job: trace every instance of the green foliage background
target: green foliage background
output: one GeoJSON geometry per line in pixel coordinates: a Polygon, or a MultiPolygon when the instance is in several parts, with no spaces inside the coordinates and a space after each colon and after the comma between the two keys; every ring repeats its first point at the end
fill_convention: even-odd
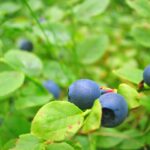
{"type": "Polygon", "coordinates": [[[87,150],[107,149],[118,150],[123,149],[127,150],[136,149],[141,149],[148,150],[150,147],[150,98],[149,89],[146,85],[143,92],[137,92],[138,83],[142,80],[143,69],[150,63],[150,0],[125,0],[127,1],[117,0],[114,1],[106,0],[10,0],[5,1],[0,1],[0,149],[5,150],[11,149],[16,150],[87,150]],[[94,80],[100,85],[116,89],[121,94],[125,97],[129,105],[130,110],[129,115],[125,122],[116,128],[106,128],[100,127],[101,107],[96,101],[92,109],[84,112],[80,110],[75,106],[67,102],[67,89],[71,83],[80,78],[88,78],[94,80]],[[55,101],[51,94],[47,92],[41,83],[47,79],[53,80],[62,88],[61,100],[65,101],[55,101]],[[29,39],[33,43],[34,47],[33,53],[19,51],[18,43],[21,38],[29,39]],[[66,134],[69,123],[75,126],[66,134]],[[52,112],[58,108],[62,108],[63,115],[58,112],[52,112]],[[64,117],[64,121],[60,121],[57,117],[64,117]],[[54,132],[49,134],[49,128],[54,132]],[[58,130],[63,126],[64,130],[58,130]],[[51,121],[56,118],[56,122],[51,121]],[[68,116],[72,117],[70,120],[68,116]]]}

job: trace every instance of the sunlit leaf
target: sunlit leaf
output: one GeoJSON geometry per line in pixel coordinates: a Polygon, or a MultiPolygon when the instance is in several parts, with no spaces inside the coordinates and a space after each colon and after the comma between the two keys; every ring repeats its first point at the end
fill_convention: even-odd
{"type": "Polygon", "coordinates": [[[99,100],[97,100],[95,101],[90,113],[85,120],[82,128],[80,132],[83,133],[88,133],[93,131],[99,128],[100,128],[101,120],[102,110],[99,100]]]}
{"type": "Polygon", "coordinates": [[[138,69],[134,68],[125,67],[121,68],[117,70],[115,70],[113,71],[115,75],[116,75],[121,78],[129,81],[136,84],[140,84],[139,83],[143,78],[143,70],[138,69]]]}
{"type": "Polygon", "coordinates": [[[9,94],[10,94],[15,91],[19,88],[20,88],[24,81],[25,76],[24,75],[24,74],[20,72],[10,71],[6,71],[8,72],[4,72],[0,73],[0,97],[5,96],[9,94]]]}
{"type": "Polygon", "coordinates": [[[83,41],[82,40],[79,44],[78,42],[77,49],[77,53],[79,58],[82,63],[86,64],[90,64],[94,63],[99,60],[100,60],[100,58],[104,55],[109,44],[109,41],[107,35],[99,35],[101,36],[96,36],[88,38],[83,41]]]}
{"type": "Polygon", "coordinates": [[[11,50],[7,52],[4,57],[7,63],[14,67],[15,68],[22,71],[27,74],[33,76],[39,75],[41,73],[42,69],[42,63],[40,59],[35,55],[28,52],[17,50],[11,50]]]}
{"type": "Polygon", "coordinates": [[[149,14],[150,6],[150,1],[148,0],[126,0],[127,4],[132,8],[140,15],[144,17],[150,17],[150,12],[149,14]]]}
{"type": "Polygon", "coordinates": [[[81,126],[83,122],[83,118],[82,111],[77,107],[73,104],[68,102],[62,101],[53,101],[55,102],[51,102],[43,106],[38,112],[34,118],[32,123],[31,132],[35,135],[49,141],[60,141],[73,136],[79,129],[81,126]]]}
{"type": "Polygon", "coordinates": [[[108,0],[103,1],[103,0],[87,0],[82,3],[78,5],[74,8],[74,12],[78,19],[83,20],[81,19],[85,20],[89,19],[94,16],[98,15],[104,12],[108,5],[110,1],[108,0]]]}
{"type": "Polygon", "coordinates": [[[139,102],[140,100],[139,94],[136,89],[133,88],[126,84],[120,84],[117,92],[121,94],[126,100],[128,104],[130,109],[135,108],[141,105],[140,104],[139,102]]]}
{"type": "Polygon", "coordinates": [[[134,26],[131,31],[131,33],[135,40],[140,44],[146,47],[150,47],[150,42],[149,44],[150,38],[150,24],[147,25],[143,26],[145,25],[135,26],[134,26]]]}

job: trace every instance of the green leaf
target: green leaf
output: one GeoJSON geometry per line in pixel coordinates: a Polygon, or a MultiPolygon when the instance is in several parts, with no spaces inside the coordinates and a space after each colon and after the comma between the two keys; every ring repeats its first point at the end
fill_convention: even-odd
{"type": "Polygon", "coordinates": [[[10,94],[15,91],[22,86],[23,82],[24,82],[24,78],[25,78],[24,74],[20,72],[11,71],[8,71],[0,73],[0,88],[1,86],[0,91],[0,97],[7,96],[9,94],[10,94]]]}
{"type": "Polygon", "coordinates": [[[14,147],[15,147],[15,146],[17,139],[12,139],[10,140],[4,145],[2,149],[4,150],[8,150],[9,148],[9,150],[14,147]]]}
{"type": "Polygon", "coordinates": [[[148,47],[150,47],[150,41],[149,43],[150,39],[150,24],[146,25],[142,25],[134,26],[131,31],[131,34],[137,42],[143,46],[148,47]]]}
{"type": "Polygon", "coordinates": [[[125,138],[121,143],[119,146],[120,149],[139,149],[144,146],[144,140],[142,139],[143,135],[143,134],[139,132],[140,131],[133,129],[129,129],[131,130],[128,130],[121,134],[128,136],[130,138],[125,138]]]}
{"type": "MultiPolygon", "coordinates": [[[[3,126],[6,128],[7,128],[8,131],[15,136],[17,136],[23,133],[25,133],[29,132],[30,128],[30,122],[22,115],[17,112],[14,112],[16,113],[10,116],[6,117],[5,118],[3,126]]],[[[5,136],[5,133],[2,134],[5,136]]]]}
{"type": "Polygon", "coordinates": [[[65,45],[69,42],[70,42],[71,39],[70,34],[65,26],[61,24],[51,24],[49,25],[50,31],[49,28],[46,32],[48,36],[49,40],[50,38],[51,43],[55,44],[56,45],[65,45]]]}
{"type": "Polygon", "coordinates": [[[83,112],[77,107],[73,104],[68,102],[62,101],[53,101],[43,106],[38,112],[34,118],[32,123],[31,132],[35,135],[49,141],[60,141],[73,136],[79,130],[83,123],[83,112]]]}
{"type": "Polygon", "coordinates": [[[81,144],[78,142],[74,140],[70,139],[70,140],[65,141],[68,142],[66,143],[72,146],[75,150],[83,150],[81,144]]]}
{"type": "Polygon", "coordinates": [[[0,8],[0,15],[1,13],[4,14],[10,14],[14,13],[20,9],[20,6],[12,2],[3,2],[5,3],[1,3],[0,8]]]}
{"type": "Polygon", "coordinates": [[[63,64],[61,64],[56,61],[46,61],[44,64],[44,68],[43,73],[46,79],[47,78],[56,81],[57,81],[58,84],[64,87],[68,87],[72,82],[76,80],[76,77],[72,70],[67,66],[63,64]]]}
{"type": "Polygon", "coordinates": [[[25,97],[32,96],[30,97],[35,96],[41,96],[46,95],[44,96],[51,95],[53,94],[50,94],[46,88],[40,83],[42,82],[37,82],[39,81],[34,79],[36,78],[32,78],[32,80],[28,79],[28,81],[27,79],[24,85],[20,90],[20,91],[17,92],[20,93],[21,97],[25,97]],[[34,80],[34,82],[32,82],[30,81],[34,80]]]}
{"type": "Polygon", "coordinates": [[[144,106],[147,111],[150,112],[150,96],[145,96],[145,94],[142,98],[141,96],[140,103],[143,107],[144,106]]]}
{"type": "Polygon", "coordinates": [[[143,80],[143,70],[137,69],[135,68],[123,67],[117,70],[115,70],[113,71],[115,75],[117,75],[119,77],[129,81],[136,84],[139,84],[140,81],[143,80]]]}
{"type": "Polygon", "coordinates": [[[132,8],[141,16],[146,17],[150,17],[150,13],[149,12],[150,8],[150,4],[149,0],[126,0],[127,4],[132,8]]]}
{"type": "Polygon", "coordinates": [[[18,112],[14,112],[12,113],[9,109],[10,114],[9,112],[10,115],[5,116],[5,117],[2,124],[0,126],[0,134],[1,132],[0,140],[3,144],[9,141],[9,140],[17,137],[21,134],[28,133],[30,130],[30,123],[22,114],[21,116],[18,112]]]}
{"type": "MultiPolygon", "coordinates": [[[[58,46],[60,46],[67,45],[71,40],[70,34],[67,29],[67,27],[62,24],[55,23],[53,24],[49,22],[47,23],[44,25],[43,24],[45,31],[45,32],[51,44],[58,46]]],[[[33,28],[35,33],[35,34],[41,38],[45,41],[46,41],[46,39],[42,32],[41,32],[39,28],[35,27],[33,28]]]]}
{"type": "Polygon", "coordinates": [[[17,109],[22,109],[31,107],[40,106],[47,103],[48,102],[52,99],[53,99],[53,96],[51,95],[42,95],[44,96],[41,95],[39,96],[33,96],[19,97],[20,98],[16,100],[15,105],[17,109]]]}
{"type": "Polygon", "coordinates": [[[108,5],[110,1],[108,0],[103,1],[103,0],[87,0],[82,3],[76,6],[73,11],[74,11],[75,14],[78,19],[82,21],[85,20],[89,19],[94,16],[96,16],[104,12],[108,6],[108,5]]]}
{"type": "Polygon", "coordinates": [[[100,131],[99,133],[98,131],[98,135],[95,135],[97,147],[101,148],[105,148],[109,149],[116,146],[122,142],[126,137],[127,136],[123,136],[122,133],[118,132],[116,129],[102,128],[100,131]]]}
{"type": "Polygon", "coordinates": [[[15,101],[15,105],[16,109],[20,110],[21,109],[29,108],[32,109],[33,107],[40,106],[47,103],[48,102],[53,99],[53,95],[51,94],[43,87],[43,90],[42,88],[42,84],[41,87],[39,83],[39,86],[36,84],[32,82],[27,82],[27,80],[23,87],[21,87],[21,89],[15,94],[17,95],[18,93],[18,96],[14,99],[16,99],[15,101]]]}
{"type": "Polygon", "coordinates": [[[59,5],[55,5],[46,10],[44,16],[46,16],[46,18],[50,18],[51,22],[60,22],[61,18],[62,20],[65,14],[65,12],[59,7],[57,6],[59,5]]]}
{"type": "Polygon", "coordinates": [[[84,136],[82,136],[81,135],[79,136],[79,135],[75,136],[75,140],[77,143],[80,143],[81,147],[82,150],[95,150],[95,147],[93,146],[93,143],[91,142],[91,140],[90,140],[90,136],[86,136],[84,135],[84,136]],[[93,147],[94,147],[94,148],[93,147]]]}
{"type": "Polygon", "coordinates": [[[11,70],[12,71],[13,70],[9,65],[5,63],[5,62],[1,57],[0,62],[0,72],[6,71],[10,71],[11,70]]]}
{"type": "Polygon", "coordinates": [[[94,63],[100,59],[104,54],[109,44],[108,36],[106,35],[100,35],[99,37],[95,36],[91,38],[92,37],[85,39],[86,40],[80,42],[79,44],[78,42],[77,49],[77,53],[79,58],[82,63],[86,64],[90,64],[94,63]]]}
{"type": "Polygon", "coordinates": [[[99,100],[97,100],[95,101],[90,113],[85,120],[83,124],[83,126],[80,132],[83,133],[88,133],[93,131],[99,128],[100,128],[101,118],[102,114],[102,110],[99,100]]]}
{"type": "Polygon", "coordinates": [[[139,99],[139,93],[133,88],[126,84],[120,84],[117,92],[123,96],[124,96],[124,97],[126,100],[130,109],[136,108],[136,107],[140,106],[139,99]]]}
{"type": "Polygon", "coordinates": [[[28,52],[17,50],[11,50],[7,52],[4,56],[5,59],[7,63],[11,66],[12,66],[17,69],[22,71],[28,75],[33,76],[39,75],[41,73],[42,69],[42,63],[40,59],[35,55],[28,52]]]}
{"type": "Polygon", "coordinates": [[[46,147],[46,150],[75,150],[72,146],[64,142],[60,143],[55,143],[51,144],[46,147]]]}
{"type": "Polygon", "coordinates": [[[144,134],[144,138],[147,145],[150,145],[150,132],[148,132],[145,136],[144,134]]]}
{"type": "Polygon", "coordinates": [[[10,150],[45,150],[44,146],[45,145],[41,143],[41,140],[34,136],[30,134],[23,134],[25,135],[21,135],[18,140],[15,147],[12,149],[10,150]]]}

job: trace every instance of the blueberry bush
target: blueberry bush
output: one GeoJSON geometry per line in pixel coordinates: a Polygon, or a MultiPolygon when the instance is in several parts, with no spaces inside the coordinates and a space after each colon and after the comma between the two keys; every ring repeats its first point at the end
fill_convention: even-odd
{"type": "Polygon", "coordinates": [[[108,0],[5,0],[0,1],[0,150],[107,150],[150,150],[150,20],[150,0],[118,0],[114,1],[108,0]]]}

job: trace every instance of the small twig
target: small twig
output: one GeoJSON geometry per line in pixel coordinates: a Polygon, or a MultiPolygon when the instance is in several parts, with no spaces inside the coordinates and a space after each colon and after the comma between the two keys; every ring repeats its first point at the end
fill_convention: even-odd
{"type": "Polygon", "coordinates": [[[144,80],[142,80],[138,85],[138,90],[136,91],[141,92],[146,91],[150,91],[150,88],[145,88],[144,85],[144,80]]]}
{"type": "Polygon", "coordinates": [[[144,80],[142,80],[138,85],[138,92],[139,92],[143,91],[144,87],[144,80]]]}

